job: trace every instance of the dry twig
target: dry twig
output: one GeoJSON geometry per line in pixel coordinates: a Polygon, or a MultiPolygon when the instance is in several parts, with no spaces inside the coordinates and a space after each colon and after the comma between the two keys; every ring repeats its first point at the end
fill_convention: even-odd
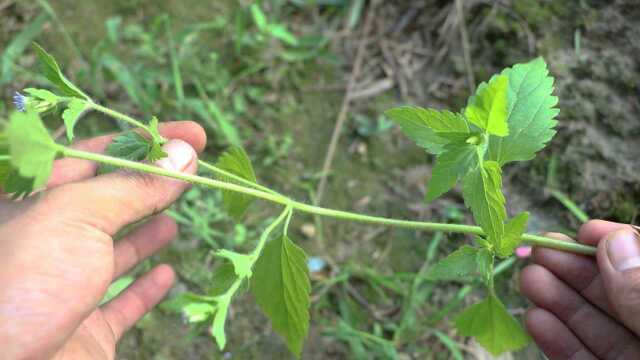
{"type": "Polygon", "coordinates": [[[375,7],[377,3],[375,0],[371,5],[363,28],[362,39],[357,50],[352,72],[350,77],[345,95],[333,131],[327,153],[323,165],[321,178],[316,193],[316,205],[321,204],[325,189],[328,175],[330,173],[337,146],[349,109],[352,98],[353,92],[363,61],[367,43],[366,38],[370,31],[375,15],[375,7]]]}

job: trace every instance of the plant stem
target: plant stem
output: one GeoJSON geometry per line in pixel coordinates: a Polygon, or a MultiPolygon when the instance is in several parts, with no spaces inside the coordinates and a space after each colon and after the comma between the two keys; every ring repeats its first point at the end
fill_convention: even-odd
{"type": "MultiPolygon", "coordinates": [[[[219,175],[224,176],[256,189],[273,194],[279,194],[275,191],[271,189],[245,179],[234,174],[219,168],[202,160],[198,160],[199,166],[203,167],[210,171],[219,175]]],[[[116,119],[118,119],[128,123],[133,126],[141,128],[151,134],[150,128],[141,121],[119,112],[92,102],[88,102],[90,108],[103,113],[116,119]]]]}
{"type": "Polygon", "coordinates": [[[262,191],[270,193],[276,195],[282,195],[269,188],[245,179],[241,177],[201,160],[198,160],[198,165],[205,168],[210,171],[217,174],[222,176],[227,177],[240,183],[262,191]]]}
{"type": "Polygon", "coordinates": [[[105,114],[119,120],[126,122],[135,127],[138,127],[143,129],[147,132],[151,134],[150,128],[144,123],[129,116],[119,112],[113,110],[93,102],[87,102],[90,108],[105,114]]]}
{"type": "MultiPolygon", "coordinates": [[[[222,181],[165,169],[151,165],[112,157],[100,154],[77,150],[58,145],[58,151],[67,157],[78,158],[112,165],[157,175],[164,176],[192,183],[219,189],[237,192],[291,207],[293,209],[322,216],[351,221],[431,231],[438,231],[479,235],[485,235],[480,227],[467,225],[412,221],[372,216],[314,206],[293,200],[285,196],[277,194],[222,181]]],[[[593,256],[597,250],[593,247],[530,234],[523,234],[522,239],[529,244],[593,256]]]]}

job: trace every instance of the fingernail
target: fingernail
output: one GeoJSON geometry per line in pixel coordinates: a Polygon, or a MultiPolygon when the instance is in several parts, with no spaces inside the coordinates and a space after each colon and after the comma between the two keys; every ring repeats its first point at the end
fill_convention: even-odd
{"type": "Polygon", "coordinates": [[[624,271],[640,267],[640,238],[632,231],[626,231],[619,231],[613,234],[611,238],[607,240],[607,252],[610,260],[617,271],[624,271]]]}
{"type": "Polygon", "coordinates": [[[172,139],[165,144],[162,148],[167,154],[167,157],[161,159],[156,162],[156,165],[168,170],[181,171],[185,170],[195,156],[195,152],[189,144],[182,140],[176,139],[172,139]]]}
{"type": "Polygon", "coordinates": [[[516,248],[515,253],[517,257],[522,258],[527,258],[531,256],[532,254],[532,247],[530,246],[520,246],[516,248]]]}

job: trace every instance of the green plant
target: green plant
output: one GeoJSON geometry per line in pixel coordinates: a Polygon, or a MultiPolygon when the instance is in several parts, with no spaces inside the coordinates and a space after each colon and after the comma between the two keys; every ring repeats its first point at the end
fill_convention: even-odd
{"type": "MultiPolygon", "coordinates": [[[[206,187],[222,190],[223,204],[232,216],[240,220],[255,198],[266,200],[283,206],[281,213],[263,232],[254,250],[247,255],[221,248],[215,254],[223,260],[216,270],[208,294],[187,294],[175,300],[173,308],[181,309],[193,323],[211,322],[211,332],[220,347],[225,347],[226,339],[224,328],[230,304],[238,293],[248,288],[276,331],[284,338],[290,350],[299,358],[309,325],[310,284],[304,251],[291,240],[287,231],[294,212],[302,212],[344,220],[433,231],[475,234],[475,244],[463,246],[427,270],[425,276],[432,280],[451,280],[479,276],[487,289],[487,298],[462,312],[455,321],[459,334],[473,336],[492,353],[497,354],[524,346],[530,341],[517,321],[508,313],[494,291],[495,259],[511,257],[514,248],[522,242],[590,255],[595,254],[595,248],[524,233],[528,218],[525,212],[508,221],[502,191],[501,170],[507,163],[532,159],[554,135],[557,98],[552,95],[554,79],[549,76],[544,60],[540,58],[505,70],[479,86],[462,113],[412,107],[403,107],[390,110],[385,114],[399,125],[407,136],[437,158],[427,197],[429,201],[445,193],[462,179],[464,199],[479,226],[411,221],[378,217],[308,205],[259,184],[248,156],[240,147],[232,147],[215,164],[199,161],[200,167],[215,174],[217,179],[166,170],[140,161],[154,161],[166,156],[160,146],[167,141],[159,132],[157,118],[143,122],[97,103],[65,77],[55,59],[39,46],[35,45],[44,75],[56,86],[58,93],[40,89],[24,89],[29,96],[17,95],[15,101],[20,111],[12,113],[0,144],[0,180],[5,190],[17,197],[26,196],[45,185],[50,175],[54,160],[60,156],[100,162],[102,173],[122,168],[178,179],[206,187]],[[64,108],[62,115],[70,143],[74,138],[74,126],[82,115],[90,111],[100,112],[135,127],[115,138],[105,155],[83,151],[54,142],[38,115],[54,107],[64,108]]],[[[338,337],[349,339],[359,333],[343,325],[335,331],[338,337]]],[[[391,344],[377,337],[369,337],[369,346],[380,346],[389,353],[391,344]]]]}

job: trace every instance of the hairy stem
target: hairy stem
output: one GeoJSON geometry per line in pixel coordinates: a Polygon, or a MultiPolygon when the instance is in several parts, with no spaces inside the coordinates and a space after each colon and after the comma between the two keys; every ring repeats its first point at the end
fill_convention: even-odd
{"type": "MultiPolygon", "coordinates": [[[[58,151],[68,157],[84,159],[153,174],[172,178],[217,189],[232,191],[291,207],[293,209],[312,214],[338,219],[389,226],[431,231],[438,231],[479,235],[485,235],[480,227],[467,225],[412,221],[387,218],[360,214],[315,206],[299,202],[282,195],[240,185],[194,175],[164,169],[151,165],[112,157],[100,154],[77,150],[58,145],[58,151]]],[[[593,247],[530,234],[523,234],[522,239],[529,244],[562,250],[585,255],[594,255],[597,250],[593,247]]]]}
{"type": "Polygon", "coordinates": [[[129,116],[114,110],[108,108],[93,102],[87,102],[88,106],[92,109],[102,113],[111,117],[125,122],[135,127],[141,128],[150,134],[151,134],[150,128],[143,122],[133,118],[129,116]]]}
{"type": "Polygon", "coordinates": [[[273,190],[269,188],[243,178],[227,171],[219,168],[202,160],[198,160],[198,165],[216,174],[220,175],[236,181],[240,183],[259,190],[276,195],[281,195],[273,190]]]}

